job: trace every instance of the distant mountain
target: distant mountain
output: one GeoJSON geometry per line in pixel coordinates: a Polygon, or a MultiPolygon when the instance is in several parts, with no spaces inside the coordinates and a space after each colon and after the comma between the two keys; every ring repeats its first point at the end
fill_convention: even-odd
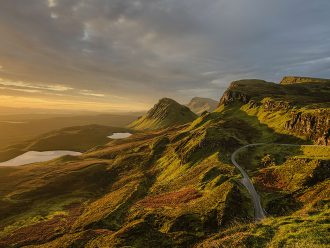
{"type": "Polygon", "coordinates": [[[124,127],[136,119],[142,113],[123,113],[121,114],[105,114],[83,115],[75,115],[55,116],[50,114],[36,115],[29,114],[0,116],[0,149],[13,145],[37,138],[37,136],[50,132],[64,128],[76,126],[98,125],[116,127],[124,127]]]}
{"type": "Polygon", "coordinates": [[[141,130],[151,130],[165,128],[175,125],[179,125],[187,123],[192,121],[198,117],[187,107],[182,105],[171,99],[167,98],[163,98],[150,110],[146,114],[142,116],[138,119],[130,124],[129,127],[134,129],[141,130]]]}
{"type": "MultiPolygon", "coordinates": [[[[193,247],[197,248],[214,247],[327,247],[330,242],[329,232],[330,160],[330,126],[329,83],[311,82],[288,84],[279,84],[258,80],[240,80],[232,83],[221,99],[219,106],[214,112],[203,114],[191,123],[167,129],[140,132],[127,139],[113,140],[104,145],[95,147],[78,157],[68,157],[36,164],[8,167],[0,166],[0,247],[111,247],[115,248],[124,247],[144,248],[193,247]],[[261,222],[257,215],[262,207],[266,215],[261,222]],[[246,188],[246,181],[254,184],[246,188]],[[248,176],[251,180],[241,180],[248,176]]],[[[153,109],[133,124],[141,128],[153,128],[194,119],[195,115],[187,108],[169,99],[162,99],[153,109]]],[[[81,137],[98,135],[98,127],[88,128],[80,134],[79,128],[65,129],[62,145],[67,145],[73,138],[71,132],[78,136],[76,145],[87,143],[81,137]]],[[[50,143],[52,133],[42,137],[50,143]]],[[[41,145],[40,140],[33,145],[41,145]]]]}
{"type": "Polygon", "coordinates": [[[212,112],[216,109],[219,104],[219,102],[215,100],[208,98],[195,97],[191,99],[191,101],[186,106],[192,111],[196,114],[200,115],[201,114],[205,111],[212,112]]]}

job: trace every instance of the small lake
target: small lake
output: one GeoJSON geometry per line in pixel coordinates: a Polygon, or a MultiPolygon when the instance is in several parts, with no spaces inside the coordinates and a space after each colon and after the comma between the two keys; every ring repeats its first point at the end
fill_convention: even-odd
{"type": "Polygon", "coordinates": [[[115,139],[121,139],[126,138],[132,135],[131,133],[113,133],[112,135],[108,136],[108,138],[115,139]]]}
{"type": "Polygon", "coordinates": [[[18,166],[26,164],[48,161],[57,158],[61,157],[66,155],[77,156],[81,155],[83,153],[71,151],[65,151],[59,150],[61,151],[45,151],[41,152],[35,151],[30,151],[23,154],[5,162],[0,162],[0,166],[18,166]]]}

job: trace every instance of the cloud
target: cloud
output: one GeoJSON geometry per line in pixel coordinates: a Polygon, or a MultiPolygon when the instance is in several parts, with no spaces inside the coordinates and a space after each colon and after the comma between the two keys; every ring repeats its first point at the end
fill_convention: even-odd
{"type": "Polygon", "coordinates": [[[287,74],[295,74],[305,76],[330,77],[329,62],[326,58],[330,57],[330,2],[326,0],[313,1],[301,0],[281,0],[275,1],[253,0],[235,0],[231,1],[219,0],[89,0],[14,0],[0,1],[0,63],[6,68],[6,72],[0,70],[0,76],[8,80],[27,82],[37,82],[29,85],[12,85],[7,87],[20,87],[26,89],[36,89],[49,92],[72,93],[86,97],[119,96],[127,101],[152,105],[159,97],[172,96],[183,102],[196,95],[200,95],[218,98],[231,81],[243,78],[260,78],[271,81],[279,81],[281,77],[287,74]],[[90,89],[92,92],[78,93],[81,89],[90,89]]]}
{"type": "Polygon", "coordinates": [[[105,97],[105,96],[104,94],[96,93],[90,90],[82,90],[81,89],[80,94],[88,96],[101,97],[105,97]]]}
{"type": "Polygon", "coordinates": [[[147,106],[143,104],[138,103],[133,106],[128,103],[118,103],[120,104],[106,102],[88,101],[73,99],[62,100],[60,99],[51,99],[43,97],[33,97],[5,95],[1,94],[0,97],[0,106],[8,107],[25,108],[53,109],[66,110],[91,110],[99,112],[106,111],[125,111],[130,108],[133,111],[138,111],[145,110],[147,106]],[[12,105],[15,103],[15,106],[12,105]]]}
{"type": "Polygon", "coordinates": [[[0,90],[8,90],[17,91],[29,93],[40,93],[41,91],[39,90],[29,89],[13,88],[0,86],[0,90]]]}
{"type": "MultiPolygon", "coordinates": [[[[36,89],[39,91],[35,91],[33,92],[38,92],[42,90],[52,91],[59,92],[60,92],[72,90],[74,89],[71,87],[66,86],[62,85],[42,84],[43,83],[29,83],[21,81],[14,81],[1,78],[0,79],[0,85],[1,85],[13,88],[16,87],[30,89],[36,89]]],[[[34,91],[29,91],[32,92],[34,91]]]]}
{"type": "Polygon", "coordinates": [[[55,7],[57,5],[57,1],[55,0],[47,0],[48,2],[48,6],[51,7],[55,7]]]}

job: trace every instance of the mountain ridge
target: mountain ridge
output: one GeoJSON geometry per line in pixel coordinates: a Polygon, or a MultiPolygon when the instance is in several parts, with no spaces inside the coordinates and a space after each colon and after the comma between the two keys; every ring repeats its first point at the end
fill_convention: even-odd
{"type": "MultiPolygon", "coordinates": [[[[328,233],[330,182],[330,146],[305,146],[312,142],[317,143],[315,136],[320,126],[327,125],[323,121],[311,122],[310,134],[304,128],[305,119],[299,117],[293,126],[303,134],[285,128],[286,122],[292,120],[290,114],[295,111],[316,116],[317,112],[325,110],[325,121],[329,110],[327,84],[297,84],[281,86],[261,80],[240,80],[232,83],[224,95],[217,110],[211,113],[205,113],[192,121],[172,128],[140,131],[123,140],[113,140],[102,146],[89,150],[79,157],[64,157],[52,161],[9,168],[0,168],[0,247],[84,247],[88,248],[105,247],[134,247],[138,248],[165,247],[201,247],[273,247],[325,247],[330,241],[328,233]],[[241,182],[241,175],[232,162],[232,157],[246,172],[260,197],[261,206],[266,212],[266,219],[255,222],[254,206],[248,191],[241,182]]],[[[163,108],[155,108],[149,115],[163,119],[163,108]]]]}
{"type": "Polygon", "coordinates": [[[187,107],[169,98],[162,98],[148,112],[135,121],[128,125],[129,128],[140,130],[150,130],[170,127],[174,125],[180,125],[185,124],[194,120],[197,116],[187,107]]]}
{"type": "Polygon", "coordinates": [[[206,111],[209,112],[213,112],[217,107],[219,103],[219,102],[210,98],[196,97],[195,97],[191,99],[191,100],[186,106],[190,108],[195,114],[200,115],[204,112],[206,111]]]}
{"type": "Polygon", "coordinates": [[[330,92],[330,80],[325,79],[320,82],[303,82],[292,84],[279,84],[267,82],[263,80],[252,80],[241,80],[232,82],[221,98],[219,106],[220,109],[228,105],[239,104],[241,109],[250,115],[255,116],[264,124],[268,125],[281,133],[288,133],[306,139],[310,139],[318,144],[330,145],[330,102],[329,98],[330,92]]]}
{"type": "Polygon", "coordinates": [[[325,82],[329,83],[330,81],[330,79],[318,78],[307,77],[293,76],[286,76],[281,80],[280,84],[289,84],[306,83],[323,83],[325,82]]]}

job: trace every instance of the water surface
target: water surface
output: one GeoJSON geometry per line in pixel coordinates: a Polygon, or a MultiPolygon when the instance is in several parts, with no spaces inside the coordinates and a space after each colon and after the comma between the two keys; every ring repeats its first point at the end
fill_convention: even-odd
{"type": "Polygon", "coordinates": [[[112,135],[108,136],[108,138],[115,139],[121,139],[126,138],[132,135],[131,133],[113,133],[112,135]]]}
{"type": "Polygon", "coordinates": [[[0,166],[18,166],[31,163],[42,162],[50,160],[61,157],[66,155],[77,156],[81,155],[83,153],[71,151],[58,150],[60,151],[46,151],[42,152],[34,151],[29,151],[12,159],[5,162],[0,162],[0,166]]]}

